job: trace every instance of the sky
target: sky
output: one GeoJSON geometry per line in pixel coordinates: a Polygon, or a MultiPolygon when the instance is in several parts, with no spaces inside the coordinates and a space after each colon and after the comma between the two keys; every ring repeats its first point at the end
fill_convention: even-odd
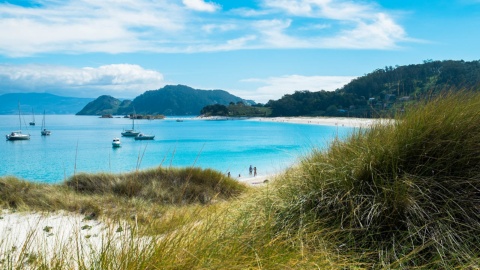
{"type": "Polygon", "coordinates": [[[299,90],[320,91],[334,91],[354,79],[386,66],[420,64],[427,60],[459,60],[472,61],[480,59],[480,0],[358,0],[137,0],[0,0],[0,95],[7,93],[43,92],[66,96],[95,98],[102,95],[131,99],[148,90],[155,90],[169,84],[180,84],[204,90],[222,89],[240,97],[262,103],[299,90]]]}

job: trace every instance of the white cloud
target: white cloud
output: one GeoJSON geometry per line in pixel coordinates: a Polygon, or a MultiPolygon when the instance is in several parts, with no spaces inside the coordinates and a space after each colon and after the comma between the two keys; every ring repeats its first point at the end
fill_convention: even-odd
{"type": "Polygon", "coordinates": [[[264,0],[263,3],[266,7],[282,10],[286,12],[297,16],[318,17],[339,20],[355,20],[368,18],[372,13],[376,12],[376,7],[370,4],[354,2],[355,1],[335,0],[264,0]]]}
{"type": "Polygon", "coordinates": [[[201,27],[204,31],[208,33],[219,32],[224,32],[233,30],[237,29],[237,26],[234,24],[229,23],[231,24],[208,24],[204,25],[201,27]]]}
{"type": "Polygon", "coordinates": [[[257,22],[255,26],[263,37],[262,41],[270,47],[275,48],[296,48],[309,47],[309,43],[307,41],[285,34],[285,30],[291,26],[291,20],[276,20],[266,20],[257,22]]]}
{"type": "Polygon", "coordinates": [[[194,11],[211,12],[215,12],[219,7],[217,4],[204,2],[203,0],[182,0],[183,4],[189,9],[196,10],[194,11]]]}
{"type": "Polygon", "coordinates": [[[398,47],[396,43],[399,40],[406,39],[406,32],[390,18],[384,14],[380,13],[375,15],[375,16],[371,23],[359,22],[358,24],[354,29],[342,31],[337,37],[327,38],[322,41],[326,47],[335,48],[361,48],[384,49],[390,49],[398,47]]]}
{"type": "Polygon", "coordinates": [[[60,2],[53,0],[44,0],[41,7],[31,8],[0,4],[0,36],[9,37],[0,39],[0,53],[16,57],[46,52],[74,53],[93,52],[119,53],[153,49],[155,44],[162,42],[167,37],[175,36],[177,31],[182,31],[185,22],[183,9],[178,6],[164,2],[138,1],[125,1],[105,0],[101,1],[85,0],[60,2]]]}
{"type": "Polygon", "coordinates": [[[37,0],[39,5],[29,8],[0,2],[0,36],[5,37],[0,39],[0,54],[12,57],[30,56],[44,53],[77,54],[92,52],[113,53],[151,52],[168,53],[185,53],[229,50],[283,48],[344,48],[367,49],[387,49],[396,48],[400,42],[412,42],[404,30],[390,13],[375,5],[345,0],[263,0],[263,5],[259,9],[241,8],[233,10],[222,10],[218,4],[201,0],[164,0],[160,1],[142,0],[64,0],[37,0]]]}
{"type": "Polygon", "coordinates": [[[157,71],[145,69],[137,65],[125,64],[114,64],[95,67],[74,68],[62,66],[32,65],[0,65],[0,85],[2,90],[0,94],[11,92],[47,92],[66,96],[87,97],[95,97],[106,94],[116,97],[125,97],[132,98],[148,90],[157,89],[165,85],[163,75],[157,71]]]}
{"type": "Polygon", "coordinates": [[[291,75],[286,75],[279,77],[272,77],[264,79],[257,78],[245,79],[243,82],[259,84],[260,86],[253,92],[246,92],[242,93],[242,97],[246,99],[252,99],[258,102],[264,103],[271,99],[275,100],[280,98],[286,94],[291,94],[298,90],[299,91],[306,90],[314,92],[323,90],[328,91],[333,91],[342,87],[356,77],[354,76],[313,76],[291,75]]]}
{"type": "Polygon", "coordinates": [[[342,0],[264,0],[264,5],[267,7],[280,10],[296,16],[300,16],[327,20],[331,22],[328,26],[330,27],[332,23],[336,23],[338,29],[337,33],[331,36],[322,35],[320,30],[316,36],[306,39],[307,47],[326,48],[378,49],[388,49],[397,48],[399,42],[414,41],[413,39],[408,38],[406,33],[402,27],[396,23],[392,15],[382,11],[375,5],[342,0]]]}

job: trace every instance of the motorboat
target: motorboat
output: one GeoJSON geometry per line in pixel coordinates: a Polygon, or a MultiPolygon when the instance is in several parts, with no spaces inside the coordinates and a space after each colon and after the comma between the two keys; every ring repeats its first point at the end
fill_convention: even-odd
{"type": "Polygon", "coordinates": [[[121,145],[120,139],[118,138],[114,138],[112,142],[112,147],[117,148],[115,147],[120,147],[121,145]]]}
{"type": "Polygon", "coordinates": [[[141,133],[139,133],[135,138],[135,140],[153,140],[155,136],[156,135],[148,135],[141,133]]]}
{"type": "Polygon", "coordinates": [[[28,134],[24,134],[20,131],[14,131],[7,135],[6,134],[6,139],[11,141],[20,140],[28,140],[30,139],[30,135],[28,134]]]}

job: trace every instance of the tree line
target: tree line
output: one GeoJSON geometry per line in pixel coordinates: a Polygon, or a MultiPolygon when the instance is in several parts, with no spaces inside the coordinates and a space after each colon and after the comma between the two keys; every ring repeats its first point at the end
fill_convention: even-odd
{"type": "MultiPolygon", "coordinates": [[[[406,104],[414,103],[436,95],[443,91],[453,91],[460,89],[478,90],[480,83],[480,61],[456,61],[452,60],[440,61],[426,60],[421,64],[415,64],[403,66],[387,66],[355,79],[343,87],[334,91],[323,91],[312,92],[307,90],[303,91],[296,91],[292,94],[287,94],[277,100],[270,100],[264,105],[256,106],[268,108],[268,116],[330,116],[373,117],[388,116],[403,111],[406,104]]],[[[225,106],[229,115],[235,116],[230,107],[225,106]]]]}

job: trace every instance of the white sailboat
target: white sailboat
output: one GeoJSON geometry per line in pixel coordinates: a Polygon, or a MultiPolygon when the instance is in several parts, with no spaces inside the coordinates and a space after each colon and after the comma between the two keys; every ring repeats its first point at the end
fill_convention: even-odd
{"type": "Polygon", "coordinates": [[[20,130],[16,131],[12,131],[10,134],[6,135],[6,139],[10,141],[23,140],[28,140],[30,139],[30,135],[28,134],[23,134],[21,130],[21,125],[22,126],[21,122],[21,117],[20,104],[18,104],[19,117],[20,129],[20,130]]]}
{"type": "Polygon", "coordinates": [[[42,122],[41,133],[42,136],[47,136],[51,134],[51,131],[47,130],[45,124],[45,110],[44,110],[42,122]]]}
{"type": "Polygon", "coordinates": [[[135,125],[134,121],[136,117],[135,112],[134,110],[134,113],[132,117],[132,129],[128,129],[121,133],[122,136],[127,137],[136,137],[139,133],[140,135],[140,131],[135,131],[135,125]]]}

